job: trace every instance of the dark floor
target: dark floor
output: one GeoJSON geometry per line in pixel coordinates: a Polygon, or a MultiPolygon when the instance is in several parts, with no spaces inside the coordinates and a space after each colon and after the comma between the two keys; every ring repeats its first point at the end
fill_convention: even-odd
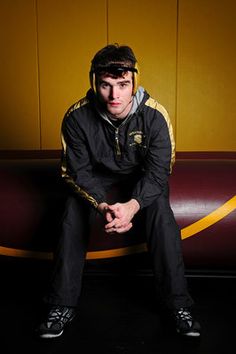
{"type": "Polygon", "coordinates": [[[51,340],[39,340],[35,338],[33,330],[41,314],[41,299],[45,289],[50,271],[51,263],[46,261],[14,260],[12,258],[0,257],[1,269],[0,336],[0,350],[2,354],[15,354],[19,352],[38,354],[85,354],[89,353],[108,354],[167,354],[171,353],[202,354],[236,354],[235,340],[236,334],[236,326],[235,322],[236,278],[230,277],[194,277],[188,276],[189,289],[196,302],[196,310],[202,326],[202,336],[200,340],[196,339],[189,340],[180,338],[166,326],[161,317],[154,296],[153,279],[150,274],[143,275],[131,273],[125,275],[123,271],[114,274],[89,272],[85,273],[83,290],[80,302],[79,315],[71,325],[60,338],[51,340]]]}

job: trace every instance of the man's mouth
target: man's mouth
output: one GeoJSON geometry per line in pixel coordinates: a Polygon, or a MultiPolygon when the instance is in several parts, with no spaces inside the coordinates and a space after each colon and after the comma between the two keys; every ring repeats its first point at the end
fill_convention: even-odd
{"type": "Polygon", "coordinates": [[[109,102],[109,105],[113,107],[116,107],[120,105],[120,103],[118,102],[109,102]]]}

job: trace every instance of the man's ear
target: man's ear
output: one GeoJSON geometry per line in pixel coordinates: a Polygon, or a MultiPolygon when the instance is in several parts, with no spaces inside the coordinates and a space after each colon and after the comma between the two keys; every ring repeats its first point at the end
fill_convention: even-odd
{"type": "Polygon", "coordinates": [[[136,63],[134,68],[137,70],[133,72],[133,94],[135,94],[138,88],[140,80],[140,75],[139,71],[138,64],[136,63]]]}
{"type": "Polygon", "coordinates": [[[96,93],[96,76],[94,70],[91,68],[89,75],[90,85],[91,89],[96,93]]]}

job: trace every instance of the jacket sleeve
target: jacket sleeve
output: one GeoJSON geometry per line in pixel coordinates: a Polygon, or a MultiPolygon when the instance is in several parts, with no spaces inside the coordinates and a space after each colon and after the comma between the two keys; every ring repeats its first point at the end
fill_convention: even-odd
{"type": "Polygon", "coordinates": [[[61,171],[62,177],[72,188],[77,194],[84,198],[96,208],[97,208],[98,204],[104,201],[105,196],[105,192],[101,185],[101,182],[94,177],[86,139],[82,129],[79,126],[72,113],[64,118],[61,131],[62,149],[63,147],[62,156],[61,171]]]}
{"type": "Polygon", "coordinates": [[[175,159],[175,146],[171,124],[168,115],[165,117],[161,115],[161,125],[158,126],[156,122],[151,129],[151,135],[143,167],[143,172],[142,176],[138,181],[133,190],[132,197],[138,201],[141,208],[149,206],[163,191],[168,183],[168,178],[171,173],[173,164],[175,159]]]}

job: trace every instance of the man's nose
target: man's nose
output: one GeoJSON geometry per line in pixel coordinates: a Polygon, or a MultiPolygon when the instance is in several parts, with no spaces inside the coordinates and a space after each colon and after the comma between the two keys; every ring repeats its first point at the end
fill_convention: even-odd
{"type": "Polygon", "coordinates": [[[111,86],[110,89],[110,99],[114,99],[113,100],[119,97],[119,90],[117,86],[111,86]]]}

